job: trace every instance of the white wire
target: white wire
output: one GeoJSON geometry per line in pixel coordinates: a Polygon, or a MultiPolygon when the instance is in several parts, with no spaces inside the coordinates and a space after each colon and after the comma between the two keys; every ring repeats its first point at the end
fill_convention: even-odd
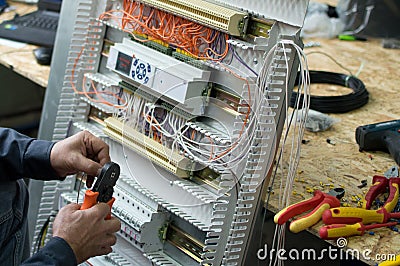
{"type": "MultiPolygon", "coordinates": [[[[301,48],[292,41],[288,40],[283,40],[278,43],[282,46],[286,65],[286,92],[285,105],[288,109],[289,102],[290,97],[288,89],[288,79],[289,75],[288,70],[289,68],[286,50],[286,45],[291,46],[295,49],[300,61],[300,67],[301,83],[298,87],[298,93],[305,95],[300,109],[300,97],[297,98],[296,105],[296,110],[300,110],[297,112],[293,112],[290,117],[286,121],[286,127],[283,136],[282,144],[279,152],[280,154],[279,159],[284,157],[286,143],[288,139],[290,127],[291,128],[293,122],[293,131],[290,149],[288,166],[286,178],[282,176],[280,184],[280,196],[278,202],[279,208],[283,208],[289,205],[293,187],[293,183],[300,157],[301,140],[303,138],[306,120],[310,102],[310,94],[309,87],[310,81],[309,77],[307,60],[301,48]]],[[[285,243],[284,234],[285,236],[285,225],[277,225],[274,234],[273,242],[272,244],[273,248],[280,249],[284,247],[285,243]]],[[[271,258],[269,265],[283,265],[283,261],[279,260],[276,256],[272,259],[271,258]]],[[[284,169],[282,159],[279,163],[282,174],[284,173],[284,169]]]]}

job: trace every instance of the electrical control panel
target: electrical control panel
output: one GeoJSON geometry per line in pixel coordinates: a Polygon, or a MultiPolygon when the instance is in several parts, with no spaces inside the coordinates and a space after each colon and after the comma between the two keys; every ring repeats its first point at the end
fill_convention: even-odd
{"type": "MultiPolygon", "coordinates": [[[[153,49],[125,38],[122,43],[116,43],[110,50],[107,62],[107,67],[121,76],[121,78],[139,87],[147,88],[167,101],[170,100],[184,105],[186,101],[192,98],[201,97],[208,94],[210,87],[208,83],[210,75],[210,71],[203,70],[190,65],[162,53],[155,53],[153,49]]],[[[202,111],[206,102],[199,102],[202,111]]],[[[195,112],[192,108],[188,107],[191,112],[195,112]]]]}
{"type": "MultiPolygon", "coordinates": [[[[68,4],[64,1],[47,97],[44,107],[40,137],[46,138],[46,132],[53,132],[50,139],[57,141],[82,130],[87,130],[104,140],[109,145],[111,159],[121,166],[121,175],[115,188],[112,214],[121,220],[122,227],[112,254],[89,259],[90,265],[242,265],[252,251],[247,247],[254,236],[255,217],[262,205],[260,201],[274,159],[286,114],[287,95],[293,87],[298,65],[299,33],[308,1],[288,0],[266,1],[140,0],[78,0],[68,4]]],[[[33,242],[35,242],[49,216],[69,202],[82,201],[81,175],[72,175],[62,182],[49,181],[31,186],[31,191],[41,191],[41,198],[32,211],[35,216],[33,242]]],[[[48,230],[43,243],[51,237],[51,222],[48,230]]]]}

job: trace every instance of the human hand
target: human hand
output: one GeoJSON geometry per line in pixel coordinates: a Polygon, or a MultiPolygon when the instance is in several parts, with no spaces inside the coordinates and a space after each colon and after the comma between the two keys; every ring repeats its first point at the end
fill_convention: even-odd
{"type": "Polygon", "coordinates": [[[116,242],[116,237],[114,233],[120,230],[121,224],[117,218],[113,217],[108,220],[104,220],[110,211],[110,207],[104,203],[99,203],[88,209],[84,210],[80,210],[80,205],[76,204],[70,204],[62,208],[57,215],[53,224],[53,235],[64,239],[70,246],[74,252],[78,263],[79,264],[91,257],[108,254],[112,251],[112,247],[116,242]]]}
{"type": "Polygon", "coordinates": [[[93,177],[97,175],[104,164],[110,161],[109,148],[107,144],[87,131],[82,131],[55,144],[51,150],[50,161],[53,168],[60,177],[64,177],[68,175],[80,172],[84,172],[88,175],[87,186],[91,187],[93,181],[93,177]]]}

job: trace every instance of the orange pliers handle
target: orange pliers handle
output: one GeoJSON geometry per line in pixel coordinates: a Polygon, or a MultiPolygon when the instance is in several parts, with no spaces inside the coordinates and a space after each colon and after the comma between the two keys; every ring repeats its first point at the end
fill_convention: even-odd
{"type": "MultiPolygon", "coordinates": [[[[92,207],[98,203],[97,199],[99,195],[99,192],[94,192],[91,190],[86,190],[83,203],[82,204],[80,209],[83,210],[88,209],[92,207]]],[[[110,209],[110,211],[106,218],[106,220],[112,219],[111,218],[111,209],[115,199],[113,196],[107,203],[109,205],[110,209]]]]}
{"type": "Polygon", "coordinates": [[[86,190],[83,203],[80,210],[89,209],[95,205],[99,202],[104,202],[108,204],[110,208],[110,211],[106,218],[107,219],[111,219],[111,208],[116,198],[112,197],[114,191],[113,187],[115,186],[120,174],[120,166],[113,162],[107,162],[102,168],[100,174],[99,174],[95,183],[92,188],[93,189],[86,190]]]}

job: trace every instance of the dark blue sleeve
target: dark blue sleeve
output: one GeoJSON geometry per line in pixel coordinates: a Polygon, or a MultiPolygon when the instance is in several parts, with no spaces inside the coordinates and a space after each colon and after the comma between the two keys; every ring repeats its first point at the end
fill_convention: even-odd
{"type": "Polygon", "coordinates": [[[70,246],[64,239],[57,237],[53,237],[40,251],[29,258],[22,263],[21,266],[39,266],[37,265],[44,266],[76,266],[77,264],[76,258],[74,253],[70,246]]]}
{"type": "Polygon", "coordinates": [[[21,134],[11,129],[0,128],[0,180],[16,180],[24,177],[43,180],[60,179],[64,179],[59,177],[58,177],[51,165],[50,160],[50,153],[54,143],[49,141],[39,140],[34,139],[21,134]]]}

